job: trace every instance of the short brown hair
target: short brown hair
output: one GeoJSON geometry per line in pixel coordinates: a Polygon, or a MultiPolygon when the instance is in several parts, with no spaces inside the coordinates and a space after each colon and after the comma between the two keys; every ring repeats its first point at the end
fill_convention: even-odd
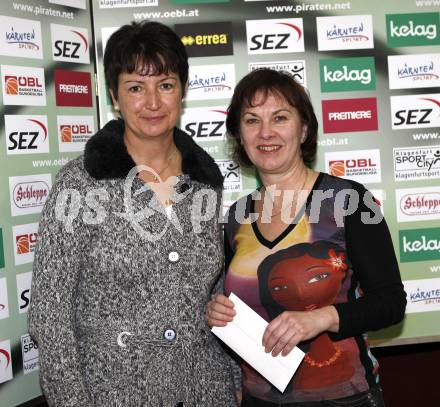
{"type": "Polygon", "coordinates": [[[141,66],[149,70],[145,72],[137,72],[143,75],[151,74],[156,75],[172,72],[178,74],[184,93],[188,79],[188,57],[184,46],[177,34],[169,27],[161,23],[149,21],[144,21],[139,23],[135,22],[123,26],[111,35],[106,45],[104,56],[104,69],[107,85],[117,99],[118,79],[122,72],[132,73],[141,66]]]}
{"type": "Polygon", "coordinates": [[[247,106],[254,106],[256,93],[263,92],[264,101],[270,93],[282,97],[293,107],[298,111],[302,124],[307,126],[307,131],[305,140],[301,145],[301,151],[303,160],[305,164],[309,165],[314,161],[316,156],[318,124],[310,98],[305,88],[294,79],[292,75],[286,72],[272,70],[272,69],[263,68],[252,71],[241,79],[236,86],[228,110],[228,115],[226,121],[227,134],[233,143],[232,151],[233,159],[237,161],[240,165],[249,167],[253,165],[248,156],[241,142],[240,135],[240,121],[243,109],[247,106]]]}

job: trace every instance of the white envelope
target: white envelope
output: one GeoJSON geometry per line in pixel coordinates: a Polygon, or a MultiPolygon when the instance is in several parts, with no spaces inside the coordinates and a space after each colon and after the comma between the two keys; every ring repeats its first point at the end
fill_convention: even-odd
{"type": "Polygon", "coordinates": [[[233,321],[229,323],[224,327],[213,327],[211,331],[257,371],[283,393],[302,360],[305,353],[296,347],[286,356],[281,356],[273,357],[270,353],[266,353],[262,344],[262,338],[265,330],[268,323],[260,316],[234,294],[232,292],[229,297],[234,302],[236,314],[233,321]]]}

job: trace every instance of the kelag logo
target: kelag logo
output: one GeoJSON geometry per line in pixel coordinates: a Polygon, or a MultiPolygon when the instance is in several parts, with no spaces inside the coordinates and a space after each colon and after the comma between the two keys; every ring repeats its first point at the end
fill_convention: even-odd
{"type": "Polygon", "coordinates": [[[188,91],[186,98],[186,100],[199,100],[222,99],[229,99],[232,95],[235,84],[235,64],[226,64],[224,65],[212,65],[190,66],[189,70],[188,91]]]}
{"type": "Polygon", "coordinates": [[[88,30],[84,28],[73,27],[55,24],[51,24],[52,52],[53,60],[60,61],[82,63],[90,64],[89,51],[88,30]]]}
{"type": "Polygon", "coordinates": [[[430,228],[424,229],[403,230],[399,231],[400,258],[401,262],[408,262],[421,261],[436,260],[440,260],[440,239],[439,228],[430,228]]]}
{"type": "Polygon", "coordinates": [[[33,174],[35,175],[23,176],[9,177],[9,183],[11,202],[11,212],[12,216],[22,215],[36,213],[40,213],[47,199],[51,186],[51,174],[33,174]]]}
{"type": "Polygon", "coordinates": [[[394,169],[395,181],[402,181],[428,179],[440,179],[440,145],[435,145],[431,146],[423,146],[415,147],[393,148],[394,169]]]}
{"type": "Polygon", "coordinates": [[[9,306],[7,289],[6,278],[0,278],[0,319],[4,319],[9,317],[9,306]]]}
{"type": "Polygon", "coordinates": [[[396,14],[386,15],[387,35],[387,46],[389,47],[422,46],[436,45],[440,44],[440,33],[439,35],[440,22],[439,13],[411,13],[407,14],[396,14]]]}
{"type": "Polygon", "coordinates": [[[16,278],[17,286],[17,291],[18,307],[19,313],[26,313],[29,307],[31,295],[31,290],[32,272],[27,272],[25,273],[17,274],[16,278]]]}
{"type": "Polygon", "coordinates": [[[38,223],[30,223],[32,224],[17,225],[12,227],[13,240],[14,254],[15,266],[30,263],[34,260],[34,253],[37,241],[38,235],[38,223]]]}
{"type": "Polygon", "coordinates": [[[329,152],[325,153],[325,158],[326,172],[332,175],[354,180],[361,183],[376,183],[381,182],[380,152],[377,148],[372,150],[361,150],[337,152],[329,152]]]}
{"type": "Polygon", "coordinates": [[[176,34],[180,37],[182,42],[185,46],[189,57],[220,56],[233,54],[233,48],[232,25],[230,22],[216,22],[212,23],[186,24],[176,24],[175,27],[176,34]]]}
{"type": "Polygon", "coordinates": [[[94,121],[93,116],[57,116],[58,139],[60,152],[67,152],[82,151],[86,143],[94,133],[94,121]]]}
{"type": "Polygon", "coordinates": [[[429,87],[440,87],[440,54],[416,54],[414,55],[404,55],[388,56],[389,88],[391,89],[422,88],[429,87]]]}
{"type": "Polygon", "coordinates": [[[90,72],[84,72],[60,70],[56,69],[54,72],[56,95],[56,106],[63,106],[92,107],[93,105],[92,100],[91,77],[90,72]]]}
{"type": "Polygon", "coordinates": [[[1,77],[3,92],[3,103],[6,105],[23,105],[42,106],[46,105],[46,96],[44,76],[44,69],[19,66],[15,66],[1,65],[1,77]]]}
{"type": "Polygon", "coordinates": [[[407,304],[405,312],[406,314],[410,313],[425,312],[440,311],[440,278],[427,278],[429,279],[409,280],[403,281],[405,291],[407,294],[407,304]]]}
{"type": "Polygon", "coordinates": [[[43,59],[41,25],[39,21],[15,18],[10,16],[0,16],[0,55],[18,57],[43,59]]]}
{"type": "Polygon", "coordinates": [[[262,54],[281,53],[304,52],[303,22],[302,18],[292,18],[290,19],[252,20],[246,21],[247,42],[248,50],[248,54],[262,54]]]}
{"type": "Polygon", "coordinates": [[[49,153],[49,144],[47,120],[46,116],[7,115],[6,115],[5,116],[5,126],[7,155],[49,153]]]}
{"type": "Polygon", "coordinates": [[[362,98],[358,99],[322,100],[323,125],[324,133],[356,132],[357,131],[369,131],[378,129],[377,112],[377,107],[376,98],[362,98]]]}
{"type": "Polygon", "coordinates": [[[4,340],[0,342],[0,383],[2,383],[12,379],[13,378],[12,367],[11,355],[10,340],[4,340]]]}
{"type": "Polygon", "coordinates": [[[323,92],[358,91],[367,90],[374,90],[376,87],[375,66],[373,57],[360,57],[358,58],[346,58],[328,59],[320,60],[320,68],[321,90],[323,92]]]}
{"type": "Polygon", "coordinates": [[[198,108],[188,108],[184,110],[181,119],[181,128],[197,141],[204,141],[223,140],[226,132],[225,123],[227,115],[226,107],[222,106],[220,107],[198,108]]]}
{"type": "Polygon", "coordinates": [[[373,36],[373,28],[371,15],[349,15],[347,16],[317,17],[316,19],[318,42],[318,50],[323,51],[334,50],[357,49],[366,49],[374,47],[373,36]]]}
{"type": "Polygon", "coordinates": [[[432,187],[401,189],[396,189],[396,198],[397,218],[398,222],[420,221],[427,220],[440,220],[440,186],[432,186],[432,187]]]}
{"type": "Polygon", "coordinates": [[[282,71],[290,73],[296,81],[306,87],[306,83],[305,60],[297,60],[295,61],[280,61],[254,62],[248,64],[249,72],[256,70],[256,69],[267,68],[278,71],[282,71]]]}
{"type": "Polygon", "coordinates": [[[398,96],[390,96],[392,119],[392,129],[408,129],[423,128],[440,127],[440,93],[435,94],[416,95],[398,96]]]}
{"type": "Polygon", "coordinates": [[[4,249],[3,236],[3,232],[1,228],[0,229],[0,268],[4,268],[5,266],[4,249]]]}

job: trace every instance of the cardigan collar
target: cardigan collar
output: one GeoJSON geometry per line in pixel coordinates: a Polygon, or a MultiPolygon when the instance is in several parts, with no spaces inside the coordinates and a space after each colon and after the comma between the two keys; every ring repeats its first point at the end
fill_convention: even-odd
{"type": "MultiPolygon", "coordinates": [[[[84,153],[84,165],[86,170],[93,178],[101,180],[126,177],[130,170],[136,165],[127,150],[123,138],[125,126],[123,119],[110,121],[87,142],[84,153]]],[[[182,170],[184,174],[188,174],[193,180],[215,187],[222,187],[223,183],[223,178],[221,173],[213,158],[206,153],[189,135],[179,129],[175,128],[173,136],[175,144],[182,156],[182,170]]]]}

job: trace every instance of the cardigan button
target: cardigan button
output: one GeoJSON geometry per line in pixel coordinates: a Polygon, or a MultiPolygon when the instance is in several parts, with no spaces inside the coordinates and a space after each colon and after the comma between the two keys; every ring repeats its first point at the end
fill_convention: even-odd
{"type": "Polygon", "coordinates": [[[175,251],[173,251],[169,253],[168,258],[170,262],[174,263],[178,261],[180,257],[179,253],[175,251]]]}
{"type": "Polygon", "coordinates": [[[176,335],[175,331],[172,329],[167,329],[164,333],[164,338],[168,341],[173,341],[176,335]]]}

